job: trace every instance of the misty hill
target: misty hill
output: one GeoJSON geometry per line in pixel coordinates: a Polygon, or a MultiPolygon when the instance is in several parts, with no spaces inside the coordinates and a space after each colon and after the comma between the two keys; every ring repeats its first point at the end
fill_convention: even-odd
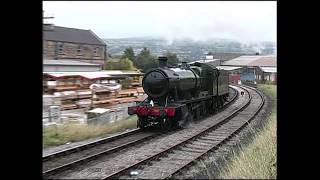
{"type": "Polygon", "coordinates": [[[162,55],[167,51],[169,51],[177,54],[180,60],[192,61],[200,59],[204,57],[208,52],[219,53],[230,53],[251,54],[255,54],[257,51],[261,54],[274,54],[276,51],[276,44],[273,42],[244,43],[235,40],[229,39],[209,39],[206,41],[195,41],[191,39],[177,39],[169,41],[163,38],[157,37],[133,37],[131,38],[105,39],[103,39],[107,45],[107,49],[108,53],[112,56],[121,56],[126,47],[133,47],[135,54],[139,53],[144,47],[146,47],[151,50],[151,53],[156,56],[162,55]]]}

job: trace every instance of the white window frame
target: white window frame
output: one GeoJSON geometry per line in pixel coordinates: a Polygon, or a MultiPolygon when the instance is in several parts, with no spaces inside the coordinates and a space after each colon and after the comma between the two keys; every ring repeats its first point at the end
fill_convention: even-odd
{"type": "Polygon", "coordinates": [[[64,43],[58,42],[58,53],[59,55],[63,55],[64,53],[64,43]]]}

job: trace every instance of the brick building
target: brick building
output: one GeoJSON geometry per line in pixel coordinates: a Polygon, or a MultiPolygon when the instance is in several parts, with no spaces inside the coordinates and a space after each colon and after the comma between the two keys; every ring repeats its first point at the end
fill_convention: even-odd
{"type": "Polygon", "coordinates": [[[53,60],[57,60],[61,59],[66,60],[75,60],[90,63],[104,65],[106,57],[106,45],[95,33],[90,30],[77,29],[57,26],[51,26],[49,27],[44,27],[43,32],[43,59],[53,60]]]}

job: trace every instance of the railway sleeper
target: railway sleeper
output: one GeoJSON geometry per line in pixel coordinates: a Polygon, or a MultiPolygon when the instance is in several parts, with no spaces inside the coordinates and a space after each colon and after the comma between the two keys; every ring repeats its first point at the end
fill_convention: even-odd
{"type": "Polygon", "coordinates": [[[214,141],[210,139],[210,140],[199,138],[196,140],[200,143],[207,144],[211,145],[214,144],[215,141],[214,141]]]}
{"type": "Polygon", "coordinates": [[[224,135],[226,136],[222,135],[209,135],[211,136],[206,136],[202,138],[206,138],[209,139],[207,138],[217,141],[225,140],[224,139],[228,136],[224,135]]]}
{"type": "Polygon", "coordinates": [[[192,149],[203,150],[208,149],[206,147],[210,146],[209,145],[205,145],[201,144],[202,145],[195,144],[191,143],[193,144],[189,143],[191,144],[186,144],[185,147],[192,148],[192,149]]]}
{"type": "Polygon", "coordinates": [[[199,140],[202,140],[214,142],[218,142],[220,141],[216,138],[214,137],[210,137],[206,136],[204,137],[200,137],[199,140]]]}
{"type": "Polygon", "coordinates": [[[189,156],[192,156],[196,154],[201,154],[199,152],[195,151],[188,151],[184,150],[187,148],[182,148],[182,150],[175,150],[174,153],[177,154],[189,156]]]}
{"type": "Polygon", "coordinates": [[[217,131],[206,134],[209,136],[223,137],[230,134],[230,129],[220,129],[217,131]]]}
{"type": "Polygon", "coordinates": [[[212,146],[213,143],[211,142],[207,143],[209,142],[202,142],[199,140],[197,140],[193,142],[190,144],[201,147],[202,146],[203,147],[212,146]]]}
{"type": "Polygon", "coordinates": [[[205,148],[200,148],[197,146],[184,146],[186,147],[180,149],[183,151],[185,151],[197,153],[201,153],[205,150],[207,149],[205,148]]]}

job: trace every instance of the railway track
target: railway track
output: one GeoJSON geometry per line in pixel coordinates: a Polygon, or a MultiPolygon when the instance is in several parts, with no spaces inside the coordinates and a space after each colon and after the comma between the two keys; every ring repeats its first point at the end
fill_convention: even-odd
{"type": "MultiPolygon", "coordinates": [[[[161,138],[164,134],[159,135],[159,132],[143,132],[138,129],[132,131],[101,140],[59,152],[43,157],[43,178],[52,178],[56,174],[62,173],[71,169],[78,166],[104,156],[110,155],[119,151],[136,145],[143,142],[147,142],[149,140],[156,137],[161,138]]],[[[225,105],[224,109],[230,105],[237,98],[238,92],[231,88],[233,92],[233,95],[230,99],[225,105]]],[[[177,132],[172,132],[168,134],[176,133],[177,132]]]]}
{"type": "Polygon", "coordinates": [[[136,163],[110,175],[105,176],[101,179],[113,179],[117,178],[124,179],[163,179],[172,177],[184,168],[188,166],[208,152],[217,149],[235,134],[241,130],[260,110],[264,104],[264,100],[261,94],[253,89],[245,88],[247,100],[235,113],[231,114],[217,123],[205,129],[198,129],[201,131],[194,136],[192,136],[181,142],[150,157],[144,159],[136,163]]]}
{"type": "Polygon", "coordinates": [[[150,131],[148,132],[144,132],[139,129],[134,130],[126,133],[124,133],[108,138],[76,147],[63,151],[58,152],[45,157],[43,157],[43,176],[48,176],[71,168],[75,166],[98,158],[101,156],[107,155],[121,150],[122,149],[132,146],[140,142],[143,142],[156,136],[160,133],[158,132],[154,132],[150,131]]]}

